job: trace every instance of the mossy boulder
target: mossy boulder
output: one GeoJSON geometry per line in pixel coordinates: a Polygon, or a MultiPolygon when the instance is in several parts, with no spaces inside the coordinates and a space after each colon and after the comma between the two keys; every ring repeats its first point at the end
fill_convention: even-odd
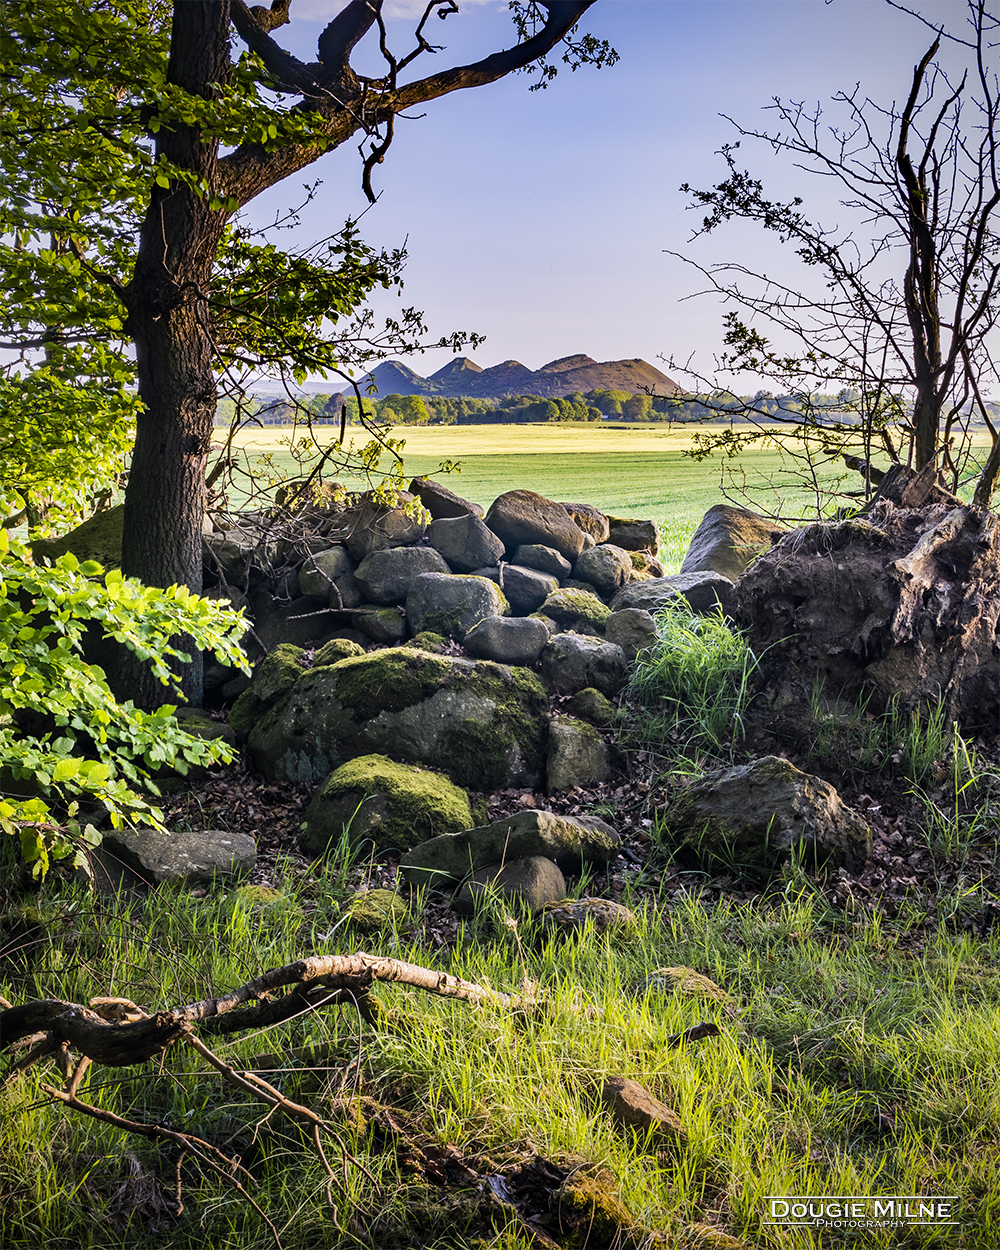
{"type": "Polygon", "coordinates": [[[467,794],[440,774],[417,766],[397,763],[384,755],[367,755],[353,759],[333,771],[314,796],[306,811],[300,841],[303,850],[312,855],[321,855],[332,841],[338,841],[347,827],[352,842],[372,841],[379,850],[391,847],[404,850],[431,837],[470,828],[475,823],[467,794]]]}
{"type": "Polygon", "coordinates": [[[668,828],[681,839],[683,848],[702,865],[770,869],[793,853],[811,866],[829,862],[856,870],[863,866],[871,849],[871,830],[863,818],[843,802],[835,788],[823,779],[803,772],[785,759],[767,755],[743,765],[713,770],[688,788],[672,803],[667,813],[668,828]]]}
{"type": "Polygon", "coordinates": [[[577,692],[568,703],[567,710],[570,715],[587,721],[594,725],[605,727],[613,724],[618,718],[618,709],[606,696],[591,686],[577,692]]]}
{"type": "Polygon", "coordinates": [[[299,662],[303,649],[292,644],[282,643],[273,648],[257,665],[250,686],[238,696],[229,714],[228,722],[239,741],[245,741],[256,723],[268,709],[289,692],[307,670],[299,662]]]}
{"type": "Polygon", "coordinates": [[[546,688],[537,675],[527,669],[433,654],[410,647],[395,647],[344,660],[336,665],[306,672],[290,693],[257,723],[249,739],[250,762],[270,781],[320,781],[341,764],[360,755],[389,754],[402,762],[425,764],[443,770],[457,785],[480,790],[512,785],[535,786],[543,774],[548,725],[546,688]]]}
{"type": "Polygon", "coordinates": [[[406,617],[412,632],[430,631],[445,635],[461,641],[471,628],[487,617],[509,615],[509,605],[502,591],[490,580],[479,576],[424,573],[414,579],[406,600],[406,617]]]}
{"type": "Polygon", "coordinates": [[[345,638],[333,638],[315,651],[313,658],[313,668],[328,666],[337,663],[344,659],[365,654],[365,648],[352,640],[345,638]]]}
{"type": "Polygon", "coordinates": [[[444,653],[451,641],[443,635],[429,631],[421,631],[403,645],[407,647],[439,654],[444,653]]]}
{"type": "Polygon", "coordinates": [[[570,716],[560,715],[551,719],[547,755],[546,787],[549,795],[576,786],[590,786],[606,781],[610,775],[610,762],[608,749],[595,726],[570,716]]]}
{"type": "Polygon", "coordinates": [[[539,615],[545,616],[554,621],[560,630],[603,636],[605,623],[612,612],[595,594],[586,591],[563,588],[550,595],[539,608],[539,615]]]}
{"type": "Polygon", "coordinates": [[[366,932],[375,932],[408,922],[410,916],[409,909],[404,901],[396,892],[385,888],[357,892],[348,905],[347,912],[350,926],[366,932]]]}
{"type": "Polygon", "coordinates": [[[559,1191],[558,1200],[559,1225],[562,1233],[561,1243],[566,1250],[605,1250],[629,1244],[635,1229],[635,1220],[620,1198],[611,1175],[605,1171],[594,1172],[579,1168],[571,1174],[559,1191]]]}
{"type": "Polygon", "coordinates": [[[122,555],[122,537],[124,505],[120,505],[96,514],[68,533],[55,540],[36,540],[31,545],[33,557],[38,562],[44,560],[53,561],[61,555],[71,552],[82,562],[94,559],[107,569],[120,567],[122,555]]]}

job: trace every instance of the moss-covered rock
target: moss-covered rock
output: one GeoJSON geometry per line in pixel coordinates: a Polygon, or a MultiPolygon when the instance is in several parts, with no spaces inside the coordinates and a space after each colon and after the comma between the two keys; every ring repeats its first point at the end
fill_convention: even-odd
{"type": "Polygon", "coordinates": [[[365,648],[357,643],[345,638],[333,638],[315,651],[313,659],[313,668],[328,666],[337,663],[344,659],[365,654],[365,648]]]}
{"type": "Polygon", "coordinates": [[[596,595],[588,591],[562,588],[548,597],[539,610],[539,614],[555,621],[561,631],[570,631],[602,636],[610,610],[596,595]]]}
{"type": "Polygon", "coordinates": [[[120,568],[122,552],[123,504],[95,515],[67,534],[55,540],[37,540],[31,544],[32,553],[36,561],[46,560],[51,561],[70,551],[82,562],[94,559],[106,568],[120,568]]]}
{"type": "Polygon", "coordinates": [[[366,932],[375,932],[405,923],[409,920],[410,914],[409,909],[404,901],[396,892],[386,889],[376,889],[358,892],[349,902],[347,912],[351,926],[366,932]]]}
{"type": "Polygon", "coordinates": [[[543,774],[547,730],[547,690],[537,675],[529,670],[483,661],[476,662],[398,646],[345,660],[334,666],[311,670],[254,728],[249,741],[251,763],[271,781],[320,781],[344,761],[373,753],[390,754],[401,762],[426,764],[441,769],[458,785],[485,791],[503,785],[536,785],[543,774]]]}
{"type": "Polygon", "coordinates": [[[568,1250],[605,1250],[628,1243],[635,1228],[635,1221],[619,1196],[611,1175],[604,1171],[594,1172],[581,1169],[572,1173],[559,1191],[558,1200],[559,1223],[564,1236],[560,1243],[568,1250]]]}
{"type": "Polygon", "coordinates": [[[566,707],[569,714],[599,726],[611,726],[618,718],[618,710],[612,702],[598,690],[592,687],[587,687],[574,694],[566,707]]]}
{"type": "Polygon", "coordinates": [[[267,710],[286,694],[307,671],[299,662],[303,649],[292,644],[283,643],[274,647],[257,665],[250,686],[238,696],[229,714],[228,722],[239,741],[245,742],[254,726],[267,710]]]}
{"type": "Polygon", "coordinates": [[[391,847],[405,850],[431,837],[472,827],[473,817],[467,794],[440,774],[417,766],[397,763],[383,755],[367,755],[350,760],[334,771],[317,791],[305,813],[300,845],[308,854],[321,855],[332,841],[338,841],[347,827],[352,842],[371,840],[379,850],[391,847]]]}
{"type": "Polygon", "coordinates": [[[421,631],[403,645],[408,647],[426,651],[437,654],[441,654],[446,650],[449,640],[444,635],[429,631],[421,631]]]}

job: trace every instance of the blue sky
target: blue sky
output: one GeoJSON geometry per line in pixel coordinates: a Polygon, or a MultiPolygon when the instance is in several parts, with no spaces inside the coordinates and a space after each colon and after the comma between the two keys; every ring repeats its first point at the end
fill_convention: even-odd
{"type": "MultiPolygon", "coordinates": [[[[363,218],[362,234],[372,244],[409,247],[404,302],[424,309],[434,335],[461,328],[487,335],[473,358],[484,366],[512,357],[533,368],[570,353],[584,352],[599,360],[638,356],[664,367],[661,355],[709,367],[721,337],[721,308],[714,299],[684,300],[700,288],[696,274],[664,250],[686,251],[706,263],[737,258],[783,275],[795,274],[796,260],[754,230],[732,226],[692,245],[689,238],[699,219],[678,187],[684,182],[705,188],[725,175],[718,148],[735,136],[723,113],[747,125],[766,125],[764,110],[774,96],[815,104],[856,83],[884,104],[906,96],[913,66],[933,38],[924,25],[877,0],[597,0],[582,25],[615,45],[622,59],[612,69],[563,71],[546,91],[528,92],[532,79],[522,75],[428,103],[421,119],[398,122],[396,140],[373,179],[381,199],[363,218]]],[[[356,148],[349,145],[254,202],[251,218],[260,222],[293,200],[303,181],[321,177],[324,185],[302,215],[301,242],[328,233],[365,207],[356,148]]],[[[449,46],[415,63],[422,73],[474,58],[512,41],[505,2],[463,0],[460,14],[433,24],[428,36],[449,46]]],[[[844,217],[831,184],[794,170],[766,149],[743,147],[747,162],[775,194],[802,194],[812,215],[830,225],[844,217]]],[[[274,33],[283,46],[311,60],[322,25],[341,6],[333,0],[292,0],[293,23],[274,33]]],[[[919,6],[927,18],[957,27],[965,18],[962,0],[940,0],[919,6]]],[[[398,0],[390,30],[403,47],[412,24],[405,0],[398,0]]],[[[408,360],[422,374],[433,372],[450,358],[441,351],[408,360]]]]}

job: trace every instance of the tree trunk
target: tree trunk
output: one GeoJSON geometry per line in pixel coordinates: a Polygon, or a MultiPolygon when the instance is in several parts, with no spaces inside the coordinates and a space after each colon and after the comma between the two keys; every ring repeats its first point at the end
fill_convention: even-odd
{"type": "MultiPolygon", "coordinates": [[[[196,593],[202,589],[202,532],[205,498],[205,469],[216,409],[212,327],[207,299],[215,258],[226,219],[224,212],[209,209],[208,197],[173,178],[166,189],[156,183],[142,228],[135,272],[127,293],[128,329],[136,344],[139,393],[143,402],[125,499],[122,570],[154,586],[184,585],[196,593]]],[[[210,98],[213,84],[225,82],[230,71],[229,0],[175,0],[168,79],[192,94],[210,98]]],[[[158,132],[157,154],[190,172],[214,190],[217,177],[217,142],[201,139],[197,126],[178,126],[158,132]]],[[[164,691],[144,666],[128,655],[120,667],[116,686],[143,708],[162,704],[164,691]]],[[[201,654],[194,654],[180,675],[183,694],[197,706],[202,696],[201,654]]]]}

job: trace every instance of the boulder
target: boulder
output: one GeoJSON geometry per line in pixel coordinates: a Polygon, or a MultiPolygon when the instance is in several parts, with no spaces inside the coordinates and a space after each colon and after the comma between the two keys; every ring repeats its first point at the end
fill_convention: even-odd
{"type": "Polygon", "coordinates": [[[594,594],[585,590],[563,588],[550,595],[540,607],[539,614],[553,621],[560,630],[567,630],[599,636],[603,634],[605,624],[612,611],[594,594]]]}
{"type": "Polygon", "coordinates": [[[574,562],[585,548],[584,532],[561,505],[533,492],[525,490],[515,490],[503,494],[494,501],[485,517],[486,524],[504,543],[510,554],[521,544],[541,544],[555,549],[569,561],[574,562]]]}
{"type": "Polygon", "coordinates": [[[374,642],[386,645],[395,645],[407,637],[407,621],[401,610],[396,607],[380,607],[364,605],[353,611],[350,618],[353,626],[359,631],[374,642]]]}
{"type": "Polygon", "coordinates": [[[829,862],[857,871],[864,865],[871,848],[871,832],[865,820],[843,802],[835,788],[824,780],[803,772],[784,759],[767,755],[743,765],[713,770],[683,791],[669,807],[666,816],[669,829],[682,840],[683,845],[702,864],[770,869],[793,854],[811,866],[829,862]]]}
{"type": "Polygon", "coordinates": [[[337,534],[342,536],[350,555],[359,562],[372,551],[384,548],[415,545],[423,539],[427,526],[427,514],[417,498],[408,492],[398,492],[398,504],[391,508],[369,495],[361,504],[342,513],[337,519],[337,534]]]}
{"type": "Polygon", "coordinates": [[[298,570],[298,580],[301,593],[329,606],[340,606],[340,599],[334,590],[343,579],[354,572],[356,564],[344,546],[337,545],[312,555],[305,559],[298,570]]]}
{"type": "Polygon", "coordinates": [[[607,541],[625,550],[645,552],[653,556],[657,555],[659,548],[659,529],[653,521],[621,518],[609,516],[609,535],[607,541]]]}
{"type": "Polygon", "coordinates": [[[610,525],[608,517],[593,506],[586,504],[564,502],[561,505],[581,529],[592,537],[595,544],[601,544],[608,541],[610,532],[610,525]]]}
{"type": "Polygon", "coordinates": [[[416,576],[430,572],[448,574],[449,568],[443,556],[432,547],[412,546],[396,548],[384,548],[371,552],[358,566],[354,573],[355,583],[367,602],[382,606],[404,604],[416,576]]]}
{"type": "Polygon", "coordinates": [[[403,762],[427,764],[442,770],[459,786],[478,789],[537,785],[543,773],[547,730],[547,692],[536,674],[527,669],[433,654],[404,646],[374,652],[306,673],[288,696],[272,708],[255,727],[249,742],[249,761],[270,781],[318,782],[345,761],[361,755],[387,754],[403,762]]]}
{"type": "Polygon", "coordinates": [[[608,597],[612,595],[631,580],[633,570],[629,553],[623,549],[609,544],[603,544],[584,552],[577,561],[573,571],[574,578],[592,584],[600,595],[608,597]]]}
{"type": "Polygon", "coordinates": [[[220,830],[163,830],[123,827],[103,834],[103,850],[114,855],[149,885],[180,883],[188,885],[209,884],[216,880],[241,876],[251,871],[256,862],[256,846],[252,838],[244,834],[220,830]]]}
{"type": "Polygon", "coordinates": [[[570,716],[559,715],[553,718],[550,724],[547,753],[546,780],[547,793],[551,794],[577,786],[590,786],[607,780],[610,774],[608,747],[593,726],[570,716]]]}
{"type": "Polygon", "coordinates": [[[406,616],[412,632],[431,631],[461,640],[472,626],[490,616],[507,615],[508,605],[502,591],[488,579],[466,575],[452,575],[426,572],[415,579],[406,600],[406,616]]]}
{"type": "Polygon", "coordinates": [[[620,647],[597,638],[571,633],[562,633],[554,636],[543,650],[541,660],[542,672],[552,691],[561,694],[572,694],[591,686],[607,696],[618,692],[626,680],[628,667],[625,655],[620,647]]]}
{"type": "Polygon", "coordinates": [[[245,741],[253,727],[263,714],[290,690],[307,670],[298,662],[303,653],[302,648],[289,644],[279,644],[258,662],[249,686],[239,695],[229,713],[228,722],[238,741],[245,741]]]}
{"type": "Polygon", "coordinates": [[[410,911],[405,901],[395,891],[378,888],[356,892],[348,902],[346,911],[349,925],[365,932],[377,932],[407,923],[410,918],[410,911]]]}
{"type": "Polygon", "coordinates": [[[658,636],[653,618],[650,612],[639,608],[626,608],[614,612],[608,617],[605,626],[605,636],[608,641],[614,643],[622,648],[630,665],[634,664],[638,655],[648,652],[658,640],[658,636]]]}
{"type": "Polygon", "coordinates": [[[470,573],[484,566],[495,567],[504,552],[504,544],[487,526],[479,516],[468,515],[459,517],[436,520],[429,526],[427,537],[432,548],[436,549],[447,563],[443,571],[448,572],[448,567],[460,573],[470,573]]]}
{"type": "Polygon", "coordinates": [[[509,908],[536,912],[546,904],[564,898],[568,887],[562,872],[552,860],[542,855],[489,865],[475,871],[470,880],[463,884],[452,904],[456,911],[471,914],[486,902],[497,900],[509,908]]]}
{"type": "Polygon", "coordinates": [[[463,645],[467,653],[477,658],[496,661],[503,664],[532,665],[537,661],[549,638],[548,630],[543,622],[532,618],[490,616],[474,625],[465,636],[463,645]]]}
{"type": "Polygon", "coordinates": [[[331,624],[339,619],[331,609],[319,607],[315,599],[305,596],[289,602],[278,599],[265,589],[259,588],[252,593],[253,631],[265,651],[271,653],[281,642],[303,647],[316,641],[330,630],[331,624]]]}
{"type": "Polygon", "coordinates": [[[567,705],[567,711],[571,716],[579,718],[599,726],[611,726],[618,718],[618,711],[613,703],[596,689],[587,687],[574,694],[567,705]]]}
{"type": "Polygon", "coordinates": [[[654,577],[661,577],[665,575],[665,568],[661,562],[644,552],[629,551],[633,572],[633,580],[654,577]]]}
{"type": "Polygon", "coordinates": [[[60,556],[70,552],[78,557],[81,562],[96,561],[106,569],[121,567],[121,560],[124,505],[119,505],[94,515],[68,533],[57,539],[37,539],[30,544],[34,559],[38,562],[52,562],[60,556]]]}
{"type": "Polygon", "coordinates": [[[499,584],[514,614],[518,616],[526,616],[540,607],[550,595],[559,589],[559,582],[556,577],[533,569],[512,564],[505,564],[497,568],[479,568],[475,575],[487,577],[499,584]]]}
{"type": "Polygon", "coordinates": [[[620,837],[614,829],[598,818],[563,816],[547,811],[530,810],[514,814],[494,823],[455,834],[434,838],[417,846],[400,860],[399,871],[408,882],[433,886],[463,881],[478,869],[497,863],[538,856],[554,860],[563,870],[578,872],[588,863],[603,867],[617,856],[620,837]]]}
{"type": "Polygon", "coordinates": [[[350,639],[338,637],[329,640],[314,652],[312,667],[316,668],[331,665],[345,659],[365,653],[365,647],[350,639]]]}
{"type": "Polygon", "coordinates": [[[612,612],[628,608],[638,608],[654,613],[670,603],[685,600],[691,611],[701,614],[709,614],[722,610],[725,615],[732,617],[736,610],[736,600],[733,583],[718,573],[707,571],[671,575],[639,581],[626,586],[615,595],[611,602],[612,612]]]}
{"type": "Polygon", "coordinates": [[[409,491],[418,498],[434,520],[468,516],[482,517],[484,511],[482,506],[464,499],[439,482],[423,477],[416,477],[409,483],[409,491]]]}
{"type": "Polygon", "coordinates": [[[521,544],[515,550],[511,559],[513,564],[537,570],[551,575],[561,580],[571,575],[572,564],[553,548],[537,544],[521,544]]]}
{"type": "Polygon", "coordinates": [[[330,844],[338,843],[346,830],[352,843],[372,842],[377,850],[410,848],[416,843],[438,835],[469,828],[474,822],[467,794],[438,773],[417,766],[396,763],[384,755],[369,755],[356,758],[336,768],[317,790],[304,815],[300,845],[310,855],[322,855],[330,844]]]}
{"type": "Polygon", "coordinates": [[[693,536],[681,566],[680,573],[712,571],[720,574],[735,583],[756,556],[774,544],[788,530],[747,509],[726,504],[717,504],[708,509],[693,536]]]}

